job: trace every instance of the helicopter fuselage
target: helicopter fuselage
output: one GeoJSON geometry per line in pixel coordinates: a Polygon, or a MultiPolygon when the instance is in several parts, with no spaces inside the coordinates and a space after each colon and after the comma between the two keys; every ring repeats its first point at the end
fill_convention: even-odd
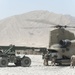
{"type": "Polygon", "coordinates": [[[75,40],[72,40],[70,45],[69,45],[65,47],[66,46],[62,47],[63,46],[59,44],[55,44],[50,47],[50,49],[48,49],[48,52],[50,53],[48,53],[50,56],[49,60],[51,61],[52,57],[56,56],[56,63],[61,63],[59,62],[64,63],[69,63],[70,65],[70,59],[72,55],[75,55],[75,40]]]}

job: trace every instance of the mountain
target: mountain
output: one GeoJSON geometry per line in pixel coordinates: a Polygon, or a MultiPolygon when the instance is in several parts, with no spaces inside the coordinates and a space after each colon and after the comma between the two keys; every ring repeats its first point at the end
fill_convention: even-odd
{"type": "Polygon", "coordinates": [[[50,26],[59,24],[64,25],[69,25],[67,24],[74,25],[75,23],[75,18],[71,16],[68,15],[56,14],[52,12],[39,10],[40,11],[33,11],[19,15],[12,16],[4,19],[0,21],[0,45],[8,45],[12,44],[16,45],[35,47],[48,47],[49,45],[49,41],[50,31],[54,28],[50,28],[50,26]]]}

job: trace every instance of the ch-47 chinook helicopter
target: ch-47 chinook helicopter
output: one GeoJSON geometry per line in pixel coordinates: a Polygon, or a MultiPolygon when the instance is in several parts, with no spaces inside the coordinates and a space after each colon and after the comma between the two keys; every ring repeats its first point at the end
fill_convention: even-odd
{"type": "Polygon", "coordinates": [[[70,64],[70,60],[71,56],[75,54],[75,38],[74,33],[73,33],[65,29],[67,28],[71,29],[69,28],[75,28],[74,26],[61,25],[57,25],[49,22],[48,21],[40,20],[29,20],[27,21],[32,21],[40,23],[48,24],[55,25],[50,27],[50,28],[55,27],[55,29],[50,32],[50,36],[49,47],[46,52],[43,53],[42,57],[44,60],[44,65],[47,66],[48,65],[48,61],[52,61],[52,58],[55,57],[55,63],[60,64],[58,65],[65,64],[70,64]]]}
{"type": "MultiPolygon", "coordinates": [[[[74,41],[75,37],[74,34],[71,32],[65,29],[66,28],[71,26],[65,26],[67,25],[63,26],[61,25],[57,25],[53,27],[55,27],[58,28],[53,30],[52,29],[50,38],[49,49],[48,48],[47,52],[44,56],[45,62],[44,60],[44,65],[48,66],[46,65],[48,65],[48,61],[51,60],[53,59],[51,58],[55,58],[55,63],[58,63],[59,65],[64,64],[70,64],[70,59],[72,55],[75,55],[75,39],[74,41]]],[[[73,26],[72,28],[74,28],[73,26]]]]}

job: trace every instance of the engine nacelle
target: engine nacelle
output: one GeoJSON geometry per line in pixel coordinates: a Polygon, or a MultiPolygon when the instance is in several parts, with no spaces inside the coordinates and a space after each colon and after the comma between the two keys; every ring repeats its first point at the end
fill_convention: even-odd
{"type": "Polygon", "coordinates": [[[71,41],[69,40],[60,40],[59,44],[63,47],[67,47],[71,45],[71,41]]]}

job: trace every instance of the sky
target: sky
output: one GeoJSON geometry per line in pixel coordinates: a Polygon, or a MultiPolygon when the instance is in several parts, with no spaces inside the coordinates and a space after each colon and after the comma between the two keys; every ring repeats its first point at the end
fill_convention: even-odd
{"type": "Polygon", "coordinates": [[[2,19],[12,16],[26,13],[31,11],[40,10],[45,10],[51,12],[53,12],[59,14],[63,14],[70,15],[75,17],[75,0],[0,0],[0,19],[2,19]]]}

